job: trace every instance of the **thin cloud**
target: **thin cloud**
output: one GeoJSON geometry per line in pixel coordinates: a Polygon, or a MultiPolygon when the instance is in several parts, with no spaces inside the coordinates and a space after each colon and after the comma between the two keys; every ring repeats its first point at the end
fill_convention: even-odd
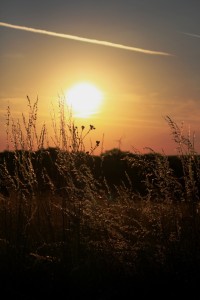
{"type": "Polygon", "coordinates": [[[200,38],[200,35],[198,34],[189,33],[185,32],[182,32],[182,34],[193,37],[198,38],[200,38]]]}
{"type": "Polygon", "coordinates": [[[58,37],[68,39],[89,43],[102,45],[105,46],[117,48],[131,51],[143,53],[145,54],[156,55],[171,56],[171,54],[164,52],[150,50],[139,48],[114,43],[100,40],[86,38],[77,36],[59,33],[54,32],[45,30],[37,29],[29,27],[22,26],[10,24],[8,23],[0,22],[0,26],[20,30],[41,34],[58,37]]]}

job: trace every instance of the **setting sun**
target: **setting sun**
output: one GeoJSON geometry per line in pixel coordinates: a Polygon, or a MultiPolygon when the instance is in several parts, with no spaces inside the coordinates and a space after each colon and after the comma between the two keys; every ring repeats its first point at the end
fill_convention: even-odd
{"type": "Polygon", "coordinates": [[[101,91],[94,85],[90,83],[82,82],[84,83],[79,83],[71,87],[66,93],[66,99],[67,103],[72,109],[73,114],[77,117],[86,118],[90,116],[99,112],[103,97],[101,91]]]}

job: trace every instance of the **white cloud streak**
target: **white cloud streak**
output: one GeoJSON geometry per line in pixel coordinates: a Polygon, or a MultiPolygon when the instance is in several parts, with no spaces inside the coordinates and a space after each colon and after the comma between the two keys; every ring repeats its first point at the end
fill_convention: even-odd
{"type": "Polygon", "coordinates": [[[200,35],[198,34],[189,33],[185,32],[182,32],[182,34],[193,37],[198,38],[200,38],[200,35]]]}
{"type": "Polygon", "coordinates": [[[86,38],[72,35],[54,32],[45,30],[37,29],[30,27],[20,26],[2,22],[0,22],[0,26],[20,30],[36,33],[41,34],[58,37],[61,38],[73,40],[81,42],[90,43],[100,45],[117,48],[121,49],[126,50],[143,53],[146,54],[155,55],[172,56],[172,55],[166,52],[156,51],[133,47],[115,43],[99,40],[86,38]]]}

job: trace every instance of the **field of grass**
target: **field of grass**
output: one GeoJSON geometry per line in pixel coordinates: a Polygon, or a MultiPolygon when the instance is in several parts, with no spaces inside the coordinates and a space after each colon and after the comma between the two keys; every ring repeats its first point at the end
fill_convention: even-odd
{"type": "Polygon", "coordinates": [[[37,129],[37,100],[33,105],[28,97],[29,112],[27,120],[22,114],[22,122],[12,120],[11,112],[8,107],[7,122],[7,150],[0,154],[0,266],[2,290],[16,299],[36,299],[40,296],[47,297],[54,296],[86,299],[114,299],[118,297],[126,299],[139,293],[140,296],[159,295],[178,296],[183,292],[193,299],[194,292],[198,291],[200,263],[200,156],[195,150],[194,141],[184,136],[181,129],[169,116],[166,119],[177,147],[177,156],[167,156],[162,153],[156,153],[151,149],[145,155],[136,150],[132,153],[127,153],[115,148],[96,157],[95,150],[101,144],[97,140],[93,149],[85,150],[85,141],[95,128],[92,124],[88,129],[83,126],[79,129],[75,125],[70,115],[66,115],[64,102],[59,101],[59,123],[53,119],[54,137],[54,147],[49,147],[47,129],[45,124],[39,133],[37,129]]]}

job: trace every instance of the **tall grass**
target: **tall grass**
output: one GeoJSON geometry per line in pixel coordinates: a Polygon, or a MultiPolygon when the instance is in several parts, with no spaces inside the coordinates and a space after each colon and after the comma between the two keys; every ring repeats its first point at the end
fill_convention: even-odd
{"type": "MultiPolygon", "coordinates": [[[[181,175],[177,175],[168,156],[149,150],[149,154],[143,155],[138,151],[132,154],[115,153],[115,159],[136,170],[144,188],[144,193],[139,193],[134,187],[134,183],[125,170],[125,180],[111,186],[102,167],[106,160],[106,153],[97,158],[94,154],[100,142],[96,141],[95,146],[88,150],[85,146],[85,141],[95,128],[92,124],[88,129],[76,126],[71,114],[66,108],[63,99],[59,99],[58,104],[59,108],[58,119],[54,111],[52,117],[53,137],[49,136],[48,129],[44,123],[39,133],[37,127],[38,99],[33,104],[28,97],[28,119],[22,113],[22,122],[12,119],[10,107],[7,111],[7,151],[3,152],[0,159],[1,184],[0,207],[0,256],[3,273],[16,269],[27,274],[30,270],[38,279],[43,271],[51,283],[56,276],[62,281],[67,279],[71,282],[78,280],[89,288],[106,282],[110,286],[117,277],[122,286],[123,281],[140,282],[160,283],[170,279],[179,280],[186,284],[195,279],[200,267],[200,230],[199,202],[200,192],[200,161],[190,137],[185,137],[179,127],[170,117],[165,117],[178,149],[177,158],[181,165],[181,175]],[[50,147],[50,139],[55,147],[50,147]]],[[[109,153],[113,159],[113,152],[109,153]]]]}

